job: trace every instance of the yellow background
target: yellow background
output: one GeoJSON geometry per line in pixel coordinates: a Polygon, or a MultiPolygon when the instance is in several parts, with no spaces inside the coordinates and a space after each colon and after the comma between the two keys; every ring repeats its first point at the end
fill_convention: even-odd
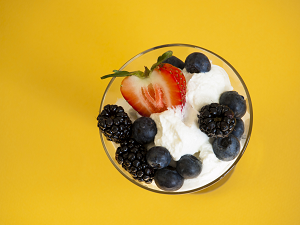
{"type": "Polygon", "coordinates": [[[300,172],[299,123],[300,47],[300,1],[294,0],[214,1],[194,1],[88,0],[46,0],[42,1],[26,0],[0,0],[0,225],[20,225],[153,224],[300,224],[299,207],[300,172]],[[99,80],[101,76],[121,67],[128,59],[148,48],[166,43],[183,43],[197,45],[217,53],[231,63],[243,77],[251,94],[254,112],[254,126],[247,150],[229,179],[223,185],[195,194],[169,196],[148,192],[127,181],[110,163],[101,145],[96,119],[102,96],[109,80],[99,80]]]}

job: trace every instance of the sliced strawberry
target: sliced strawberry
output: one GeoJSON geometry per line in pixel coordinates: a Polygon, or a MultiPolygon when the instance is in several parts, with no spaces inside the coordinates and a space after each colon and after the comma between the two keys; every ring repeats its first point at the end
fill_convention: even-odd
{"type": "Polygon", "coordinates": [[[149,116],[153,113],[159,113],[164,111],[168,108],[176,106],[185,104],[186,86],[185,78],[180,69],[166,63],[158,66],[153,70],[147,78],[140,78],[136,76],[130,76],[123,79],[121,86],[121,92],[124,98],[140,115],[145,116],[149,116]]]}
{"type": "Polygon", "coordinates": [[[139,71],[132,72],[122,71],[114,71],[114,74],[107,75],[101,78],[112,77],[112,76],[119,77],[126,76],[122,81],[120,90],[124,98],[140,115],[149,117],[152,113],[159,113],[176,106],[185,104],[186,88],[186,81],[184,76],[180,69],[167,63],[160,63],[172,55],[172,52],[167,52],[159,57],[157,63],[152,66],[150,71],[146,66],[145,68],[145,72],[139,71]]]}

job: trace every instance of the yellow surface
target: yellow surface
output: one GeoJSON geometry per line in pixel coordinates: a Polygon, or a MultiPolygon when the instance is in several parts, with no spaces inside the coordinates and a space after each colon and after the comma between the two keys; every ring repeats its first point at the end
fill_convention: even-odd
{"type": "Polygon", "coordinates": [[[295,0],[243,1],[142,1],[138,0],[112,1],[99,0],[43,1],[0,0],[0,191],[0,225],[24,225],[151,224],[192,224],[299,224],[300,180],[299,120],[300,52],[300,1],[295,0]],[[111,164],[103,150],[96,125],[96,118],[104,90],[109,80],[99,80],[101,76],[121,67],[127,60],[145,49],[167,43],[184,43],[198,45],[217,53],[231,63],[243,77],[252,97],[254,112],[254,127],[248,148],[232,175],[221,187],[194,194],[175,196],[167,196],[148,192],[127,181],[111,164]]]}

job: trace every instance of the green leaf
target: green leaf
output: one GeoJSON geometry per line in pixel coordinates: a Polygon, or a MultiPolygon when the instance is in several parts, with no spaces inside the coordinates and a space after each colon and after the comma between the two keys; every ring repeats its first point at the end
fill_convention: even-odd
{"type": "Polygon", "coordinates": [[[105,79],[111,77],[124,77],[129,76],[130,73],[127,71],[121,71],[115,70],[112,72],[114,72],[113,74],[109,74],[101,77],[101,79],[105,79]]]}
{"type": "Polygon", "coordinates": [[[113,74],[109,74],[101,77],[101,79],[105,79],[111,77],[125,77],[134,75],[142,78],[144,73],[141,71],[136,71],[132,72],[124,71],[113,70],[114,73],[113,74]]]}
{"type": "Polygon", "coordinates": [[[151,68],[151,72],[152,71],[160,64],[164,61],[172,56],[173,52],[172,51],[168,51],[166,52],[162,55],[158,57],[157,63],[153,64],[151,68]]]}
{"type": "Polygon", "coordinates": [[[157,63],[161,63],[162,62],[168,58],[172,56],[173,52],[172,51],[168,51],[166,52],[161,56],[158,57],[157,63]]]}
{"type": "Polygon", "coordinates": [[[132,75],[136,76],[140,78],[144,78],[148,77],[151,71],[152,71],[160,64],[165,60],[172,56],[173,52],[171,51],[167,51],[162,55],[158,57],[157,62],[158,63],[153,64],[150,71],[146,66],[145,68],[145,72],[139,71],[127,72],[129,71],[123,71],[113,70],[114,73],[113,74],[109,74],[101,77],[101,79],[105,79],[111,77],[123,77],[132,76],[132,75]]]}

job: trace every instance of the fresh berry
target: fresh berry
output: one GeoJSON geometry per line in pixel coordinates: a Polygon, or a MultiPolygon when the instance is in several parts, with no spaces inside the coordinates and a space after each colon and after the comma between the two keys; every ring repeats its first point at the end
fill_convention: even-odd
{"type": "Polygon", "coordinates": [[[234,91],[229,91],[222,93],[219,100],[219,103],[223,105],[227,105],[234,113],[236,118],[240,118],[244,116],[246,112],[246,102],[243,96],[238,94],[238,92],[234,91]]]}
{"type": "Polygon", "coordinates": [[[119,143],[125,140],[130,137],[130,134],[132,122],[131,121],[127,114],[121,106],[113,105],[106,105],[102,111],[97,117],[99,130],[103,133],[107,140],[112,141],[119,143]]]}
{"type": "Polygon", "coordinates": [[[200,73],[209,72],[211,69],[211,64],[207,56],[202,53],[198,52],[194,52],[189,55],[188,56],[185,61],[185,67],[188,73],[200,73]]]}
{"type": "Polygon", "coordinates": [[[170,164],[171,160],[171,156],[169,151],[165,148],[161,146],[155,146],[151,148],[150,148],[147,153],[146,155],[146,159],[149,165],[154,168],[157,169],[161,169],[168,166],[170,164]]]}
{"type": "Polygon", "coordinates": [[[180,158],[176,165],[176,169],[179,174],[184,178],[187,179],[196,178],[201,173],[202,169],[202,162],[195,157],[196,156],[191,155],[187,154],[189,155],[185,155],[180,158]]]}
{"type": "Polygon", "coordinates": [[[173,54],[170,50],[158,58],[157,62],[152,66],[150,70],[146,67],[144,72],[140,71],[129,72],[125,71],[113,71],[116,73],[101,77],[102,80],[108,77],[125,77],[122,82],[120,90],[125,100],[142,116],[149,117],[153,113],[159,113],[164,111],[171,107],[185,104],[186,90],[186,82],[185,77],[179,68],[167,63],[161,63],[173,54]]]}
{"type": "Polygon", "coordinates": [[[228,137],[222,138],[216,138],[213,142],[213,151],[217,158],[223,161],[230,161],[237,157],[240,151],[240,143],[238,139],[234,135],[230,134],[228,137]]]}
{"type": "Polygon", "coordinates": [[[225,137],[229,135],[233,130],[235,126],[235,121],[234,114],[230,108],[224,105],[221,105],[217,103],[212,103],[201,108],[201,109],[198,115],[198,121],[200,130],[206,134],[210,137],[216,138],[217,137],[225,137]]]}
{"type": "Polygon", "coordinates": [[[240,140],[244,132],[244,123],[242,119],[236,119],[236,124],[231,134],[235,136],[240,140]]]}
{"type": "Polygon", "coordinates": [[[184,178],[178,174],[176,170],[172,168],[168,167],[162,169],[160,169],[156,171],[154,178],[154,180],[157,186],[161,189],[165,191],[175,191],[181,188],[184,182],[184,178]]]}
{"type": "Polygon", "coordinates": [[[152,183],[152,181],[154,177],[155,169],[149,166],[149,165],[146,160],[146,155],[147,151],[143,146],[132,139],[129,139],[121,143],[120,147],[117,148],[115,156],[116,161],[120,164],[121,164],[124,169],[131,174],[132,177],[136,180],[147,183],[147,184],[152,183]]]}
{"type": "Polygon", "coordinates": [[[182,70],[183,70],[185,65],[184,62],[175,56],[171,56],[171,57],[163,61],[163,63],[168,63],[176,67],[181,69],[182,70]]]}
{"type": "Polygon", "coordinates": [[[131,129],[132,133],[132,138],[134,139],[141,144],[147,144],[153,142],[156,134],[157,132],[157,128],[154,120],[149,117],[141,117],[134,121],[131,129]]]}

